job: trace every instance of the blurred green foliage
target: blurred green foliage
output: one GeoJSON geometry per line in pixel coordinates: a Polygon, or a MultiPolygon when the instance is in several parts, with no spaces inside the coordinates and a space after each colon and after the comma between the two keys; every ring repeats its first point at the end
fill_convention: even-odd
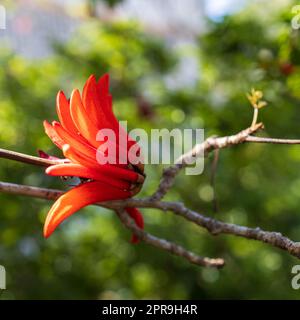
{"type": "MultiPolygon", "coordinates": [[[[241,12],[216,22],[208,21],[208,31],[199,40],[198,57],[201,70],[199,82],[190,88],[171,89],[164,80],[175,68],[180,55],[169,48],[160,40],[145,34],[138,25],[131,23],[102,24],[92,19],[86,22],[68,43],[55,44],[55,54],[46,60],[27,61],[7,50],[0,50],[0,147],[35,155],[38,148],[53,154],[60,155],[44,133],[41,121],[55,119],[55,94],[61,88],[69,95],[73,87],[81,88],[89,75],[93,73],[99,76],[108,70],[112,79],[111,90],[114,97],[114,108],[120,120],[127,119],[131,128],[205,128],[207,136],[212,134],[225,135],[237,132],[251,124],[252,108],[244,95],[252,88],[263,90],[268,106],[259,112],[259,118],[267,126],[262,135],[286,138],[300,137],[299,85],[300,80],[299,32],[290,28],[292,2],[279,10],[266,1],[262,1],[268,16],[260,14],[260,8],[251,4],[241,12]]],[[[299,261],[286,253],[258,242],[227,236],[212,237],[204,231],[174,215],[153,210],[144,210],[147,230],[180,243],[202,255],[225,257],[227,266],[220,271],[200,268],[142,243],[136,246],[129,243],[130,234],[110,211],[94,207],[89,207],[74,215],[47,240],[42,238],[42,227],[50,202],[17,196],[0,194],[1,208],[0,231],[0,263],[7,268],[7,290],[0,293],[2,299],[97,298],[165,298],[172,299],[201,298],[297,298],[300,294],[291,288],[291,267],[299,261]]],[[[300,177],[298,173],[300,150],[298,146],[287,146],[247,144],[221,151],[217,174],[216,189],[219,211],[214,213],[212,203],[214,192],[210,185],[210,166],[212,158],[207,159],[205,171],[201,176],[178,176],[175,187],[167,198],[184,202],[189,207],[229,222],[279,231],[297,240],[300,233],[299,201],[300,197],[300,177]]],[[[59,179],[44,175],[42,169],[2,159],[0,169],[0,180],[45,187],[67,188],[59,179]]],[[[147,179],[141,195],[150,195],[157,185],[162,168],[148,165],[147,179]]]]}
{"type": "Polygon", "coordinates": [[[97,4],[96,3],[101,1],[107,4],[111,7],[113,7],[118,4],[122,2],[124,0],[87,0],[93,5],[97,4]]]}

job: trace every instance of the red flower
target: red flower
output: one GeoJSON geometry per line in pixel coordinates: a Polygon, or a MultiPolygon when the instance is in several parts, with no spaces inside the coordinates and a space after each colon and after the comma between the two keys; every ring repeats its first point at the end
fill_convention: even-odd
{"type": "MultiPolygon", "coordinates": [[[[85,206],[99,202],[113,200],[129,198],[139,191],[144,180],[142,164],[134,165],[129,161],[130,148],[134,146],[138,154],[140,149],[137,143],[131,139],[119,124],[112,111],[112,98],[109,92],[109,77],[107,73],[97,81],[93,75],[86,82],[81,96],[77,89],[72,92],[70,100],[67,99],[61,90],[57,96],[57,112],[60,122],[55,121],[50,124],[44,120],[45,131],[52,141],[60,148],[67,159],[65,163],[51,166],[46,169],[46,174],[54,176],[77,176],[84,182],[64,194],[54,203],[47,216],[44,228],[44,236],[49,237],[61,222],[85,206]],[[107,152],[102,141],[96,141],[97,133],[102,129],[111,129],[115,134],[116,139],[108,143],[116,147],[117,163],[98,164],[97,155],[105,156],[107,152]],[[119,154],[119,149],[125,154],[125,161],[121,163],[118,158],[119,154]]],[[[126,210],[140,228],[144,226],[142,215],[136,208],[126,208],[126,210]]],[[[137,236],[133,235],[132,242],[138,242],[137,236]]]]}

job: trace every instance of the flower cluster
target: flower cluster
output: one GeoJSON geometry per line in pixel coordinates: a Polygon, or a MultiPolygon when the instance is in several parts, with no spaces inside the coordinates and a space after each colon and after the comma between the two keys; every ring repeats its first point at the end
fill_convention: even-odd
{"type": "MultiPolygon", "coordinates": [[[[78,90],[73,90],[69,101],[61,90],[57,96],[57,111],[59,122],[55,121],[51,124],[44,120],[45,131],[55,145],[61,149],[66,159],[63,163],[51,166],[46,169],[46,174],[54,176],[74,176],[80,178],[81,183],[64,194],[54,203],[47,216],[44,228],[44,236],[49,237],[61,222],[85,206],[104,201],[130,198],[139,191],[144,180],[143,164],[130,164],[128,155],[132,149],[137,150],[137,155],[140,151],[137,142],[131,139],[120,125],[112,110],[112,98],[109,92],[109,77],[107,73],[97,81],[93,75],[88,79],[81,94],[78,90]],[[112,163],[100,164],[97,160],[98,152],[105,154],[104,142],[97,139],[98,132],[103,129],[109,129],[115,131],[117,139],[113,142],[116,146],[116,150],[123,150],[127,156],[127,161],[112,163]],[[125,143],[120,141],[119,136],[125,143]]],[[[144,227],[143,217],[136,208],[126,208],[126,210],[140,228],[144,227]]],[[[133,235],[132,242],[138,242],[137,236],[133,235]]]]}

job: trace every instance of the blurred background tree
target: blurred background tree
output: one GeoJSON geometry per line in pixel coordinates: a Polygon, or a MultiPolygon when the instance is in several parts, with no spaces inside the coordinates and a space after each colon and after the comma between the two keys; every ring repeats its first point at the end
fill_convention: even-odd
{"type": "Polygon", "coordinates": [[[113,7],[118,4],[122,2],[124,0],[86,0],[87,10],[88,8],[88,14],[92,17],[96,17],[97,15],[97,4],[101,1],[105,3],[110,7],[113,7]]]}
{"type": "MultiPolygon", "coordinates": [[[[147,33],[137,22],[129,21],[102,22],[92,17],[83,20],[75,34],[67,41],[53,43],[54,54],[38,60],[27,59],[2,46],[0,56],[0,147],[35,155],[38,148],[56,155],[61,155],[43,132],[42,119],[55,120],[55,95],[61,88],[69,95],[73,87],[81,88],[89,75],[93,73],[98,76],[108,71],[112,77],[111,91],[114,97],[114,108],[119,118],[128,120],[130,128],[140,127],[149,130],[153,128],[204,128],[207,136],[212,134],[225,135],[234,133],[251,124],[252,110],[245,95],[252,87],[262,90],[268,103],[259,116],[266,126],[264,134],[276,137],[300,138],[299,92],[300,78],[299,31],[291,29],[291,8],[297,1],[278,2],[257,1],[247,3],[240,11],[218,19],[208,20],[206,32],[200,36],[192,53],[197,62],[198,81],[182,87],[169,85],[184,53],[174,49],[162,38],[147,33]]],[[[179,217],[152,210],[144,210],[147,230],[171,239],[205,255],[225,257],[227,264],[223,270],[203,269],[161,252],[142,243],[136,246],[129,244],[130,234],[120,223],[114,213],[101,208],[89,207],[76,214],[47,240],[42,239],[42,228],[45,216],[51,204],[41,200],[0,194],[1,205],[0,240],[0,263],[7,268],[7,290],[0,293],[2,299],[97,298],[166,298],[170,299],[203,298],[298,298],[298,293],[291,288],[291,267],[299,262],[287,254],[263,244],[230,236],[213,237],[186,222],[179,217]]],[[[207,160],[205,173],[200,176],[178,176],[175,188],[167,198],[184,201],[187,206],[226,221],[279,231],[297,240],[300,233],[299,199],[300,195],[300,176],[298,172],[300,157],[299,146],[245,145],[221,151],[216,180],[216,191],[210,184],[211,157],[207,160]],[[212,201],[217,195],[218,211],[213,210],[212,201]]],[[[1,159],[0,180],[45,187],[68,188],[64,182],[44,175],[41,169],[1,159]]],[[[148,195],[156,188],[162,167],[148,165],[147,179],[141,194],[148,195]]]]}

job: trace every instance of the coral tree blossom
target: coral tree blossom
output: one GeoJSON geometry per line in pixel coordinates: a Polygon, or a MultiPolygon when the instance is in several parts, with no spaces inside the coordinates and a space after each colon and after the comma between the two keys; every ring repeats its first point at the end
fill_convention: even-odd
{"type": "MultiPolygon", "coordinates": [[[[57,111],[59,122],[55,121],[51,124],[44,120],[45,131],[50,138],[62,151],[66,159],[60,164],[52,165],[45,170],[47,174],[53,176],[73,176],[81,178],[81,183],[60,196],[49,211],[44,226],[44,236],[49,237],[61,222],[85,206],[104,201],[123,199],[131,197],[139,191],[144,180],[142,163],[132,164],[129,155],[132,149],[136,150],[138,155],[140,151],[138,144],[128,136],[114,115],[112,108],[112,98],[109,92],[109,77],[107,73],[97,81],[93,75],[88,79],[81,94],[78,90],[74,90],[69,101],[62,91],[58,92],[57,99],[57,111]],[[101,164],[96,160],[100,153],[104,158],[107,151],[103,141],[97,141],[97,133],[103,129],[109,129],[114,131],[116,139],[109,144],[116,146],[117,153],[125,150],[126,159],[121,161],[117,160],[114,164],[109,163],[101,164]]],[[[135,208],[126,208],[126,210],[140,228],[144,226],[143,218],[140,212],[135,208]]],[[[133,234],[132,241],[137,242],[137,237],[133,234]]],[[[48,155],[39,153],[42,157],[48,155]]]]}

